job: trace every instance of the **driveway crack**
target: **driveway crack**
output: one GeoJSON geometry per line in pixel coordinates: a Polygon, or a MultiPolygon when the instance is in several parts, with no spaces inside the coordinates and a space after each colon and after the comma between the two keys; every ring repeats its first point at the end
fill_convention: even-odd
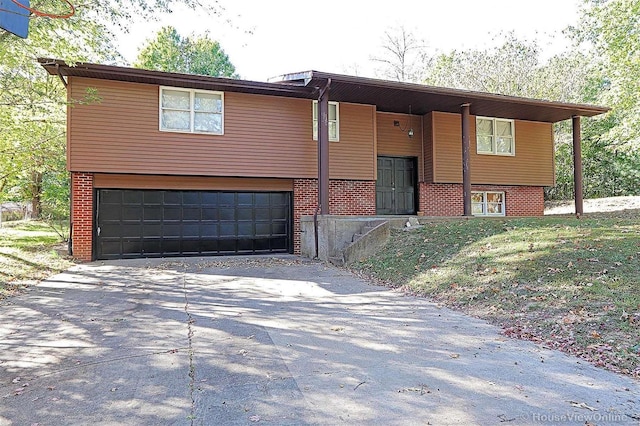
{"type": "Polygon", "coordinates": [[[189,364],[189,395],[191,402],[190,412],[188,417],[189,421],[192,426],[195,419],[195,398],[194,394],[195,388],[195,369],[193,345],[193,335],[194,333],[192,325],[196,322],[189,311],[189,301],[186,286],[186,281],[185,274],[182,275],[182,284],[185,303],[184,304],[184,308],[187,319],[187,328],[188,332],[187,336],[189,364]]]}

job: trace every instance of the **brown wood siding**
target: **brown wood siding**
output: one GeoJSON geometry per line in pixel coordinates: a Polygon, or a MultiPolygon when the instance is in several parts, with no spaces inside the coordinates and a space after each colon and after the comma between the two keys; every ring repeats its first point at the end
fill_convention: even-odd
{"type": "MultiPolygon", "coordinates": [[[[339,103],[340,120],[339,125],[339,142],[329,142],[330,160],[330,179],[344,179],[375,180],[374,165],[376,164],[374,146],[375,107],[370,105],[339,103]]],[[[313,149],[317,151],[317,141],[312,142],[313,149]]],[[[310,109],[307,122],[311,123],[311,109],[310,109]]],[[[314,167],[314,173],[312,177],[318,177],[314,167]]],[[[313,159],[317,162],[317,152],[313,159]]],[[[312,103],[308,102],[310,108],[312,103]]]]}
{"type": "Polygon", "coordinates": [[[94,188],[128,189],[158,189],[181,190],[219,190],[242,191],[293,191],[293,179],[247,178],[233,178],[182,176],[136,175],[126,174],[111,174],[95,173],[94,178],[94,188]]]}
{"type": "MultiPolygon", "coordinates": [[[[70,109],[69,169],[73,171],[124,173],[295,178],[317,178],[317,143],[312,140],[312,102],[308,100],[225,92],[225,106],[224,135],[202,135],[158,131],[159,86],[72,77],[69,86],[72,98],[80,99],[88,87],[95,87],[102,102],[75,106],[70,109]]],[[[340,104],[340,142],[331,143],[330,149],[331,179],[374,179],[372,106],[340,104]]]]}
{"type": "Polygon", "coordinates": [[[377,154],[384,156],[391,156],[414,157],[418,158],[418,175],[421,182],[423,174],[422,149],[421,143],[423,131],[422,130],[422,120],[420,116],[411,116],[411,121],[408,114],[377,112],[376,126],[377,130],[377,154]],[[409,138],[407,132],[410,126],[414,131],[414,136],[409,138]],[[398,121],[401,126],[394,126],[394,121],[398,121]],[[400,127],[405,130],[404,133],[400,127]]]}
{"type": "MultiPolygon", "coordinates": [[[[552,125],[548,123],[521,121],[515,120],[515,156],[481,155],[476,153],[475,117],[471,116],[472,123],[470,132],[471,146],[471,178],[473,184],[493,184],[516,185],[549,186],[554,184],[554,166],[552,125]]],[[[461,148],[461,123],[459,114],[433,112],[434,161],[434,183],[462,183],[461,148]]]]}

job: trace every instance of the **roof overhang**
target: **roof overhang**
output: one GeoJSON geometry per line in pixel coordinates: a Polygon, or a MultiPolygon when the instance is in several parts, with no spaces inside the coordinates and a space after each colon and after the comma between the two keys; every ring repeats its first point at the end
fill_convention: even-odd
{"type": "Polygon", "coordinates": [[[542,100],[438,87],[416,84],[312,71],[299,73],[288,74],[276,78],[280,81],[311,86],[320,86],[330,79],[330,99],[339,102],[347,102],[376,105],[378,111],[408,113],[410,109],[413,114],[421,115],[434,111],[460,113],[462,104],[469,104],[472,115],[546,122],[557,122],[569,119],[576,115],[589,117],[608,112],[609,108],[591,105],[554,102],[542,100]]]}
{"type": "Polygon", "coordinates": [[[209,90],[236,92],[310,99],[316,99],[319,87],[325,87],[330,79],[329,97],[331,101],[375,105],[378,111],[421,115],[434,111],[460,113],[461,104],[470,104],[470,114],[475,115],[555,123],[577,116],[589,117],[608,112],[609,108],[591,105],[564,103],[446,88],[313,71],[307,71],[280,76],[267,82],[261,82],[155,71],[108,65],[81,63],[70,66],[63,61],[40,58],[39,62],[52,75],[81,77],[209,90]]]}
{"type": "Polygon", "coordinates": [[[310,87],[302,87],[294,84],[270,83],[188,74],[172,73],[109,65],[86,63],[79,63],[71,66],[62,61],[53,59],[39,58],[39,62],[49,74],[65,77],[80,77],[128,82],[179,87],[207,90],[237,92],[313,99],[314,88],[310,87]]]}

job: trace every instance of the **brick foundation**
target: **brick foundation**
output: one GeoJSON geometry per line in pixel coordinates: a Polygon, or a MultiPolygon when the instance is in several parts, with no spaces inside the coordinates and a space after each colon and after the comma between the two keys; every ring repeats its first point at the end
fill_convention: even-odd
{"type": "MultiPolygon", "coordinates": [[[[359,215],[364,216],[376,214],[375,191],[376,181],[331,180],[329,187],[329,213],[336,215],[359,215]]],[[[304,215],[313,215],[316,210],[318,198],[318,192],[317,179],[295,179],[293,195],[294,215],[293,221],[294,231],[294,254],[300,254],[300,217],[304,215]]]]}
{"type": "Polygon", "coordinates": [[[79,260],[88,261],[92,261],[93,233],[93,173],[82,173],[72,172],[72,208],[71,217],[73,226],[72,231],[72,240],[73,256],[79,260]]]}
{"type": "MultiPolygon", "coordinates": [[[[420,200],[419,204],[420,210],[426,216],[462,216],[464,211],[463,202],[463,188],[461,184],[437,184],[419,183],[420,200]]],[[[472,185],[472,191],[500,191],[505,193],[505,216],[542,216],[544,212],[544,196],[543,187],[521,186],[483,185],[472,185]]]]}

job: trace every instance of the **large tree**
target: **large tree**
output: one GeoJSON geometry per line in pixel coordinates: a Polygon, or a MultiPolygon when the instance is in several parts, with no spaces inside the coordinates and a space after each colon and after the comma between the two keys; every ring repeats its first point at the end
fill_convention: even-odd
{"type": "Polygon", "coordinates": [[[227,55],[221,47],[218,41],[210,39],[209,35],[185,37],[181,36],[174,27],[168,26],[162,28],[156,35],[154,39],[148,40],[140,52],[134,66],[140,68],[192,74],[207,75],[217,77],[239,78],[234,66],[227,55]]]}
{"type": "Polygon", "coordinates": [[[616,146],[616,149],[637,149],[640,145],[640,0],[585,0],[581,12],[581,19],[577,27],[572,28],[570,32],[578,42],[586,42],[586,47],[593,51],[593,60],[600,68],[604,89],[599,93],[598,101],[612,108],[610,126],[603,135],[610,145],[616,146]]]}
{"type": "Polygon", "coordinates": [[[405,82],[420,82],[423,80],[425,71],[429,64],[430,58],[426,49],[426,42],[416,37],[413,32],[402,26],[395,28],[388,28],[384,33],[382,40],[381,51],[379,55],[373,56],[369,59],[379,65],[376,72],[380,77],[405,82]]]}
{"type": "MultiPolygon", "coordinates": [[[[513,33],[507,33],[502,44],[492,49],[455,51],[437,56],[427,74],[425,81],[434,85],[565,102],[586,103],[598,103],[615,107],[612,113],[592,119],[583,120],[583,143],[584,193],[586,197],[600,197],[636,194],[640,185],[640,156],[636,153],[620,148],[631,135],[632,123],[637,124],[640,119],[638,112],[638,90],[625,94],[623,88],[631,84],[620,65],[617,73],[612,72],[614,59],[607,59],[607,55],[582,49],[572,49],[547,60],[541,60],[541,50],[537,42],[518,39],[513,33]]],[[[546,189],[546,197],[554,199],[572,198],[573,194],[573,170],[571,129],[568,122],[555,125],[556,173],[556,186],[546,189]]],[[[597,21],[592,21],[595,12],[589,8],[581,35],[593,37],[597,21]]],[[[598,19],[609,19],[606,15],[598,14],[598,19]]],[[[632,56],[635,49],[631,44],[628,48],[632,56]]],[[[611,48],[600,47],[602,53],[611,48]]],[[[626,61],[631,59],[623,55],[626,61]]]]}
{"type": "MultiPolygon", "coordinates": [[[[73,1],[76,7],[75,14],[67,19],[56,19],[33,17],[29,20],[29,34],[27,39],[22,39],[0,29],[0,200],[31,200],[36,217],[43,210],[47,213],[65,211],[59,207],[65,203],[68,186],[65,170],[65,109],[67,104],[66,91],[59,79],[48,75],[36,61],[39,56],[62,59],[70,63],[81,61],[107,62],[115,59],[117,50],[112,44],[113,37],[110,28],[122,26],[133,16],[151,19],[159,13],[170,11],[172,6],[179,3],[201,9],[205,13],[217,13],[216,6],[204,6],[197,0],[85,0],[81,4],[73,1]]],[[[62,14],[67,11],[65,3],[58,0],[31,0],[31,7],[38,10],[62,14]]],[[[98,98],[89,93],[86,98],[70,100],[72,104],[98,98]]]]}
{"type": "Polygon", "coordinates": [[[590,75],[594,70],[588,57],[578,52],[565,52],[546,61],[541,59],[542,51],[537,41],[519,39],[514,33],[508,33],[503,36],[503,43],[495,47],[482,50],[473,49],[446,53],[437,56],[427,73],[425,81],[430,84],[441,86],[509,95],[568,102],[581,101],[590,82],[590,75]]]}

